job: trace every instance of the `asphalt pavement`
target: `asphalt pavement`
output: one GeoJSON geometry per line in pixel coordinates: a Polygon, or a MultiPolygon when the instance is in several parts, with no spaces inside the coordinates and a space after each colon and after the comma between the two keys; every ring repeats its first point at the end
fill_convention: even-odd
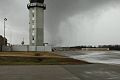
{"type": "Polygon", "coordinates": [[[120,69],[119,71],[120,66],[116,65],[99,64],[87,64],[83,65],[14,65],[8,66],[6,65],[0,66],[0,80],[120,80],[120,69]]]}

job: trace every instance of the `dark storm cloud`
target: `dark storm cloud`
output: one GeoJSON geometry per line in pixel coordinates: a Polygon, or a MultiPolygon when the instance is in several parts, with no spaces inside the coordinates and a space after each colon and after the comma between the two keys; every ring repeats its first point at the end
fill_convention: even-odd
{"type": "MultiPolygon", "coordinates": [[[[60,27],[62,21],[69,25],[65,26],[67,27],[70,26],[72,32],[73,27],[74,20],[73,23],[67,22],[66,21],[71,17],[81,14],[85,14],[84,16],[86,17],[90,14],[86,11],[90,11],[94,13],[94,10],[99,10],[101,6],[102,7],[104,8],[105,5],[110,4],[111,4],[112,7],[112,2],[114,4],[120,3],[120,0],[45,0],[45,5],[46,3],[47,8],[45,12],[45,32],[46,42],[50,42],[52,41],[58,43],[62,42],[62,38],[60,37],[65,36],[63,35],[67,33],[59,34],[60,30],[59,30],[61,26],[60,27]]],[[[24,32],[24,34],[21,35],[25,37],[27,38],[24,40],[28,41],[28,31],[29,31],[28,27],[29,19],[28,10],[26,6],[29,1],[30,0],[1,0],[0,3],[0,21],[2,22],[5,16],[6,17],[8,18],[7,24],[8,22],[9,27],[15,31],[18,32],[18,35],[24,32]],[[24,35],[25,33],[25,36],[24,35]]],[[[15,41],[16,40],[20,42],[16,37],[15,41]]],[[[92,19],[93,15],[92,17],[91,15],[91,21],[92,19]]],[[[64,27],[63,30],[65,33],[64,27]]],[[[83,27],[85,26],[81,26],[79,27],[83,27]]],[[[75,33],[76,30],[73,31],[75,33]]],[[[72,35],[67,35],[70,36],[72,35]]],[[[80,20],[82,20],[81,18],[80,20]]],[[[85,30],[84,28],[83,30],[85,30]]]]}
{"type": "MultiPolygon", "coordinates": [[[[80,13],[81,12],[87,11],[98,7],[109,2],[114,1],[112,0],[46,0],[47,5],[47,9],[45,13],[46,14],[45,18],[46,16],[46,21],[49,21],[46,23],[52,23],[51,26],[51,27],[58,28],[55,26],[59,25],[60,21],[61,21],[68,18],[69,17],[80,13]]],[[[116,0],[118,1],[120,0],[116,0]]],[[[49,25],[50,27],[50,24],[49,25]]]]}
{"type": "MultiPolygon", "coordinates": [[[[51,40],[53,40],[53,39],[57,41],[60,40],[61,40],[59,35],[57,34],[59,31],[59,26],[62,21],[64,22],[66,20],[70,17],[78,14],[85,13],[87,11],[89,11],[95,9],[99,9],[99,7],[101,7],[113,2],[114,3],[120,2],[119,0],[46,0],[47,5],[47,9],[45,13],[45,24],[47,28],[47,29],[51,35],[51,40]]],[[[64,36],[64,32],[63,34],[60,36],[64,36]]]]}

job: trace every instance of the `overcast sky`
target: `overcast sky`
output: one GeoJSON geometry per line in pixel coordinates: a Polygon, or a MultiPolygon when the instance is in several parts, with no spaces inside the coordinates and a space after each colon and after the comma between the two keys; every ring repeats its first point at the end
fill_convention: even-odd
{"type": "MultiPolygon", "coordinates": [[[[47,8],[45,12],[45,42],[47,42],[53,45],[62,46],[69,46],[88,45],[93,45],[112,44],[120,44],[120,0],[45,0],[45,2],[47,6],[47,8]]],[[[23,39],[24,38],[25,39],[25,43],[28,44],[29,42],[29,24],[28,26],[29,20],[29,14],[28,10],[26,6],[29,1],[30,0],[0,0],[0,34],[3,35],[3,20],[5,17],[9,20],[6,23],[6,35],[8,39],[9,42],[13,44],[21,44],[21,42],[23,39]]]]}

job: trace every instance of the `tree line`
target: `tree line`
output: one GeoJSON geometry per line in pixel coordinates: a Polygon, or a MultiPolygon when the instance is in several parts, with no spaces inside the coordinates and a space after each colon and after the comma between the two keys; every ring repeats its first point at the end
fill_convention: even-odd
{"type": "Polygon", "coordinates": [[[96,47],[97,46],[87,45],[89,46],[84,45],[86,46],[79,46],[69,47],[71,48],[75,48],[79,49],[86,48],[109,48],[109,50],[120,50],[120,45],[100,45],[96,47]]]}

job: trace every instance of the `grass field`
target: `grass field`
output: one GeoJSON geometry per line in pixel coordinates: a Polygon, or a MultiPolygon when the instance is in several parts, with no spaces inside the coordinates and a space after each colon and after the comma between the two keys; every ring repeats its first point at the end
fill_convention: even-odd
{"type": "Polygon", "coordinates": [[[89,64],[88,62],[77,60],[65,57],[51,52],[0,52],[0,65],[63,65],[63,64],[65,65],[72,64],[70,65],[74,64],[72,65],[77,64],[75,65],[80,64],[89,64]]]}
{"type": "Polygon", "coordinates": [[[27,56],[25,57],[29,56],[27,57],[31,56],[35,56],[48,57],[60,57],[60,55],[55,54],[52,52],[0,52],[0,56],[27,56]]]}

